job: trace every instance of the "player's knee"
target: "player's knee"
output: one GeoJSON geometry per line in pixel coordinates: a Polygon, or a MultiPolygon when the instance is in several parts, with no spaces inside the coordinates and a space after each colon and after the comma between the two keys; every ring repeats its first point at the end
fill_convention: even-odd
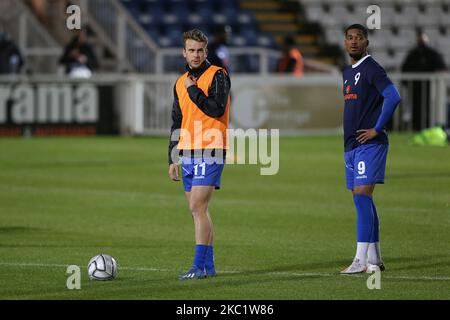
{"type": "Polygon", "coordinates": [[[374,187],[371,185],[367,185],[362,186],[358,186],[353,189],[353,194],[356,195],[364,195],[371,196],[373,192],[374,187]]]}
{"type": "Polygon", "coordinates": [[[203,203],[202,201],[191,201],[190,204],[190,210],[194,218],[199,215],[206,214],[207,208],[207,203],[203,203]]]}

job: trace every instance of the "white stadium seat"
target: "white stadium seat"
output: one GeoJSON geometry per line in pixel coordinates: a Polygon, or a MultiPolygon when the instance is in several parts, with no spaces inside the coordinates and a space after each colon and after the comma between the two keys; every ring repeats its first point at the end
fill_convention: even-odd
{"type": "Polygon", "coordinates": [[[299,0],[306,10],[307,19],[322,24],[328,43],[339,45],[343,50],[344,46],[342,32],[346,26],[355,23],[365,24],[370,14],[367,10],[368,6],[374,3],[381,8],[381,30],[370,31],[369,38],[370,42],[369,50],[374,53],[375,58],[388,69],[399,70],[408,51],[416,45],[416,30],[422,29],[429,37],[431,46],[438,49],[443,55],[450,67],[450,0],[379,0],[375,1],[369,0],[299,0]],[[447,32],[441,33],[443,27],[447,32]],[[325,10],[326,6],[330,10],[325,10]]]}
{"type": "Polygon", "coordinates": [[[440,16],[442,15],[442,7],[435,4],[432,5],[429,5],[425,6],[425,10],[426,11],[422,12],[419,11],[419,13],[417,17],[417,24],[423,27],[426,26],[435,26],[438,21],[440,20],[440,16]]]}
{"type": "Polygon", "coordinates": [[[401,11],[398,11],[394,10],[394,24],[398,26],[412,26],[418,22],[416,20],[419,13],[419,11],[417,5],[409,4],[405,5],[401,5],[401,11]]]}
{"type": "Polygon", "coordinates": [[[329,28],[330,29],[326,29],[326,38],[328,43],[332,44],[336,44],[342,47],[344,46],[344,34],[342,30],[341,29],[329,28]]]}
{"type": "Polygon", "coordinates": [[[431,47],[437,47],[441,39],[441,37],[443,37],[440,33],[439,29],[437,27],[433,26],[434,27],[427,27],[423,28],[424,33],[429,37],[431,47]]]}
{"type": "Polygon", "coordinates": [[[398,31],[398,33],[392,33],[390,37],[389,38],[388,43],[389,47],[394,48],[402,49],[406,48],[410,48],[414,46],[416,42],[416,32],[414,29],[408,28],[403,28],[398,31]]]}
{"type": "Polygon", "coordinates": [[[306,15],[308,19],[312,21],[316,21],[320,20],[323,16],[323,9],[321,5],[317,5],[317,4],[315,5],[307,6],[306,11],[306,15]]]}

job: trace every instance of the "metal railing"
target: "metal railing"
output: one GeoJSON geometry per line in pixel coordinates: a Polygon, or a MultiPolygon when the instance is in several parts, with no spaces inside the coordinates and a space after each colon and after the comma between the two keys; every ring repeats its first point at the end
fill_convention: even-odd
{"type": "MultiPolygon", "coordinates": [[[[282,134],[341,133],[343,107],[342,78],[336,75],[315,74],[299,78],[281,75],[269,75],[265,76],[253,75],[231,75],[232,91],[231,120],[235,128],[255,128],[279,129],[282,134]]],[[[0,94],[7,95],[0,99],[0,119],[6,115],[6,102],[11,94],[23,86],[30,88],[43,84],[62,86],[72,83],[86,83],[96,86],[107,85],[113,87],[112,98],[119,114],[120,130],[121,134],[144,135],[167,135],[170,131],[174,84],[179,74],[155,75],[96,74],[91,79],[69,79],[64,76],[36,75],[0,76],[1,87],[0,94]]],[[[414,131],[414,118],[424,128],[438,124],[449,126],[448,111],[450,104],[450,73],[428,74],[408,74],[394,73],[389,75],[400,90],[402,101],[394,115],[393,124],[393,131],[414,131]],[[413,108],[414,89],[410,87],[410,82],[421,84],[426,83],[429,91],[427,100],[418,100],[419,105],[413,108]]]]}
{"type": "Polygon", "coordinates": [[[0,3],[0,24],[3,31],[7,32],[11,38],[15,41],[21,52],[25,61],[25,69],[31,72],[38,73],[56,73],[58,66],[58,60],[62,52],[62,48],[59,45],[39,22],[27,6],[20,0],[2,0],[0,3]]]}
{"type": "Polygon", "coordinates": [[[119,62],[117,66],[117,71],[133,71],[141,73],[161,73],[156,63],[158,54],[158,47],[145,31],[143,30],[125,8],[116,0],[92,0],[86,2],[86,7],[89,13],[102,28],[115,47],[119,62]]]}
{"type": "Polygon", "coordinates": [[[446,126],[450,125],[449,121],[450,95],[450,73],[393,73],[390,77],[395,83],[400,93],[402,100],[393,118],[392,126],[395,131],[415,131],[437,125],[442,125],[446,126]]]}

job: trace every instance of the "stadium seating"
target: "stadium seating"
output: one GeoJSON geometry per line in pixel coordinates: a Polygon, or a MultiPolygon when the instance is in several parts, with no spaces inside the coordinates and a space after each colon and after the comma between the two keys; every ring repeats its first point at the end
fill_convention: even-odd
{"type": "MultiPolygon", "coordinates": [[[[376,2],[381,9],[381,30],[371,30],[369,37],[371,54],[376,55],[377,59],[389,69],[398,70],[408,50],[415,46],[416,40],[416,32],[421,29],[430,37],[430,45],[442,53],[448,65],[450,65],[450,2],[442,0],[381,0],[376,2]]],[[[325,38],[329,43],[338,45],[344,50],[344,44],[342,35],[346,26],[353,23],[365,24],[370,14],[365,11],[375,1],[363,0],[298,0],[305,9],[307,19],[316,22],[322,26],[325,34],[325,38]]]]}
{"type": "Polygon", "coordinates": [[[260,46],[264,47],[275,48],[277,44],[271,36],[260,32],[259,28],[252,13],[241,9],[236,0],[217,0],[213,1],[201,0],[122,0],[122,2],[132,15],[161,47],[177,47],[181,45],[181,33],[186,30],[196,27],[204,31],[212,39],[214,26],[222,24],[226,24],[231,26],[233,31],[233,38],[230,46],[260,46]]]}
{"type": "MultiPolygon", "coordinates": [[[[269,2],[261,2],[261,7],[250,9],[254,3],[235,0],[121,0],[132,15],[161,47],[178,47],[182,44],[180,34],[185,30],[195,27],[203,29],[213,41],[213,27],[219,24],[229,24],[233,30],[230,46],[257,46],[280,49],[280,38],[272,32],[268,32],[260,24],[262,19],[268,17],[263,4],[269,7],[269,2]]],[[[370,50],[387,69],[399,70],[403,59],[409,50],[415,45],[416,31],[420,29],[428,34],[431,46],[444,53],[450,52],[450,2],[445,0],[378,0],[377,4],[381,9],[381,29],[370,31],[370,50]]],[[[304,10],[304,15],[307,23],[314,23],[322,27],[325,42],[343,51],[343,30],[351,23],[358,23],[365,24],[370,14],[366,11],[373,1],[369,0],[297,0],[304,10]]],[[[444,54],[446,61],[450,66],[450,54],[444,54]]],[[[303,52],[308,56],[308,48],[304,47],[303,52]]],[[[276,12],[273,17],[277,16],[276,12]]]]}

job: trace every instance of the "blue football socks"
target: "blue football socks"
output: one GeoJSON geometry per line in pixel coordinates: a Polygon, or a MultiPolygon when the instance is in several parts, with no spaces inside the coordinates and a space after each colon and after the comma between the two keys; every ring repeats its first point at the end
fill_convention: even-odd
{"type": "Polygon", "coordinates": [[[209,245],[207,251],[206,255],[205,268],[207,272],[215,272],[214,258],[213,247],[212,245],[209,245]]]}
{"type": "Polygon", "coordinates": [[[379,219],[377,213],[376,207],[373,201],[373,199],[371,199],[372,201],[372,207],[374,218],[374,222],[372,235],[370,239],[370,243],[374,243],[379,242],[379,219]]]}
{"type": "Polygon", "coordinates": [[[205,263],[207,254],[208,246],[206,245],[197,244],[196,247],[194,261],[194,265],[198,267],[201,271],[202,270],[205,268],[205,263]]]}
{"type": "Polygon", "coordinates": [[[363,242],[367,243],[371,242],[373,236],[374,226],[374,215],[372,197],[366,195],[356,194],[353,196],[357,214],[357,242],[363,242]]]}

